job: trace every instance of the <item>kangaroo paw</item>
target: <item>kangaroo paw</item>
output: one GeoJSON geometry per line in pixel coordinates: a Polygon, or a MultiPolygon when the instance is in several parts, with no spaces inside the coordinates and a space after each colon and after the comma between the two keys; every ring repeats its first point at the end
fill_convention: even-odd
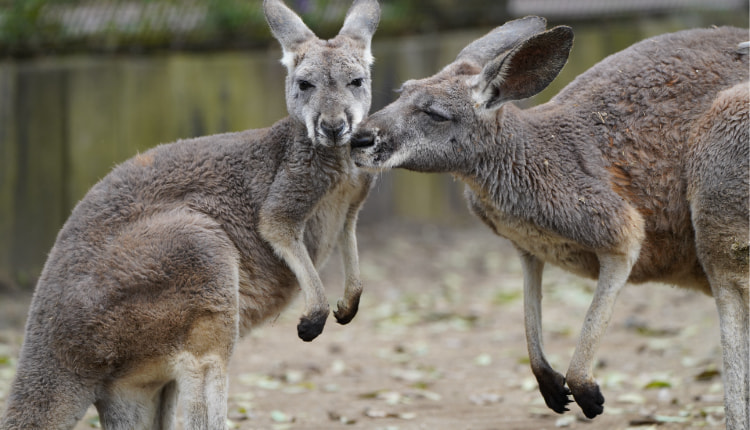
{"type": "Polygon", "coordinates": [[[338,323],[344,325],[349,323],[354,317],[357,313],[359,304],[359,295],[348,305],[345,304],[344,299],[339,299],[337,303],[337,308],[334,312],[334,315],[338,323]]]}
{"type": "Polygon", "coordinates": [[[323,330],[328,314],[328,310],[323,311],[316,311],[308,315],[303,315],[300,320],[297,327],[299,338],[304,341],[309,342],[316,338],[323,330]]]}
{"type": "Polygon", "coordinates": [[[590,383],[572,390],[573,395],[576,402],[581,408],[584,414],[587,418],[591,419],[603,413],[605,399],[601,393],[599,386],[595,383],[590,383]]]}
{"type": "Polygon", "coordinates": [[[570,399],[571,391],[565,385],[565,377],[551,369],[543,374],[537,377],[540,391],[548,407],[554,411],[561,414],[570,409],[566,406],[573,401],[570,399]]]}

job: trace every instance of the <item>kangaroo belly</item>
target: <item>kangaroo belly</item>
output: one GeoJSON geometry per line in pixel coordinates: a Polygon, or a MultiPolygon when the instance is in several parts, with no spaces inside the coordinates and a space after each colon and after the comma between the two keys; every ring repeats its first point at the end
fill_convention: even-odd
{"type": "MultiPolygon", "coordinates": [[[[567,239],[527,221],[509,216],[490,207],[481,207],[473,206],[474,212],[500,236],[508,239],[519,249],[529,253],[546,262],[578,275],[596,279],[599,272],[599,261],[595,252],[571,240],[567,239]]],[[[710,290],[704,273],[696,257],[691,235],[680,237],[650,232],[643,241],[639,257],[631,271],[629,282],[637,283],[655,281],[698,290],[710,294],[710,290]]]]}
{"type": "Polygon", "coordinates": [[[545,230],[533,224],[518,219],[514,220],[500,214],[495,214],[492,218],[493,227],[497,234],[508,239],[518,248],[533,255],[546,262],[562,268],[567,271],[589,278],[598,278],[599,266],[598,258],[595,253],[572,241],[545,230]]]}
{"type": "Polygon", "coordinates": [[[359,190],[359,186],[353,179],[343,181],[337,184],[320,200],[306,225],[305,234],[305,244],[313,262],[318,269],[323,266],[337,244],[342,231],[345,227],[347,215],[359,190]]]}

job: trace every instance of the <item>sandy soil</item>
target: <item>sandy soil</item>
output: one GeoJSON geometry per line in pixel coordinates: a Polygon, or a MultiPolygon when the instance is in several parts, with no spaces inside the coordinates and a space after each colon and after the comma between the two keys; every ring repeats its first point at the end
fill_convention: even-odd
{"type": "MultiPolygon", "coordinates": [[[[523,331],[522,278],[519,264],[509,244],[478,224],[458,227],[388,224],[361,228],[359,235],[362,272],[366,290],[358,316],[347,326],[339,326],[331,316],[322,335],[310,344],[297,339],[296,324],[303,305],[299,300],[276,319],[239,342],[230,367],[230,429],[433,429],[437,430],[542,429],[564,428],[597,430],[724,428],[717,316],[712,300],[698,293],[660,285],[631,285],[624,289],[608,332],[599,350],[596,374],[606,399],[604,415],[587,421],[574,403],[564,416],[546,409],[529,368],[523,331]]],[[[545,346],[551,364],[564,374],[595,284],[548,266],[544,275],[544,308],[545,346]]],[[[4,297],[0,306],[0,403],[4,402],[20,342],[28,297],[4,297]]],[[[343,289],[338,255],[334,255],[322,274],[332,306],[343,289]]],[[[98,427],[93,408],[76,430],[98,427]]]]}

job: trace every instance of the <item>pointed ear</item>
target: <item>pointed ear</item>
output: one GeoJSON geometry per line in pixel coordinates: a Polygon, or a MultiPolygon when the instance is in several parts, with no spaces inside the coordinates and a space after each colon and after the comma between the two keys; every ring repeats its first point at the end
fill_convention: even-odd
{"type": "Polygon", "coordinates": [[[263,0],[264,14],[274,37],[280,42],[284,55],[282,59],[282,63],[291,69],[294,64],[294,56],[300,45],[309,40],[316,37],[314,33],[305,25],[301,18],[290,9],[280,0],[263,0]]]}
{"type": "Polygon", "coordinates": [[[571,27],[559,26],[549,30],[529,37],[506,54],[502,54],[488,63],[479,75],[473,78],[473,96],[476,103],[487,109],[497,109],[507,101],[524,99],[539,93],[551,83],[566,63],[573,43],[573,33],[571,27]]]}
{"type": "Polygon", "coordinates": [[[354,40],[361,45],[362,49],[369,53],[372,38],[378,25],[380,17],[380,8],[377,0],[355,0],[347,13],[345,21],[343,26],[338,35],[347,36],[354,40]]]}
{"type": "Polygon", "coordinates": [[[516,46],[521,42],[535,34],[543,32],[546,27],[546,19],[536,16],[529,16],[522,18],[507,22],[501,26],[497,27],[485,35],[471,43],[461,50],[454,63],[466,62],[482,68],[490,61],[498,56],[507,52],[516,46]]]}

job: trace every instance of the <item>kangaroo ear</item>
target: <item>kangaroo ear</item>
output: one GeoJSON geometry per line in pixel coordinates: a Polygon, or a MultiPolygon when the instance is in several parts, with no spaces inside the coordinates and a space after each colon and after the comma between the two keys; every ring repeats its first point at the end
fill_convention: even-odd
{"type": "Polygon", "coordinates": [[[263,0],[264,14],[274,37],[280,42],[284,55],[282,63],[289,68],[293,68],[295,55],[300,45],[309,40],[316,37],[314,33],[305,25],[301,18],[290,9],[280,0],[263,0]]]}
{"type": "Polygon", "coordinates": [[[535,34],[543,32],[546,27],[546,19],[536,16],[529,16],[522,18],[507,22],[501,26],[497,27],[485,35],[471,43],[461,50],[454,63],[466,62],[479,67],[483,67],[490,61],[496,57],[507,52],[516,46],[521,42],[535,34]]]}
{"type": "Polygon", "coordinates": [[[377,0],[355,0],[347,13],[345,21],[338,35],[348,36],[360,44],[362,49],[369,53],[372,38],[378,25],[380,17],[380,8],[377,0]]]}
{"type": "Polygon", "coordinates": [[[573,33],[571,28],[566,26],[559,26],[552,29],[532,36],[524,40],[506,54],[502,54],[485,65],[481,73],[473,78],[473,96],[476,103],[487,109],[494,109],[498,108],[507,101],[524,99],[539,93],[551,83],[566,63],[573,43],[573,33]]]}

